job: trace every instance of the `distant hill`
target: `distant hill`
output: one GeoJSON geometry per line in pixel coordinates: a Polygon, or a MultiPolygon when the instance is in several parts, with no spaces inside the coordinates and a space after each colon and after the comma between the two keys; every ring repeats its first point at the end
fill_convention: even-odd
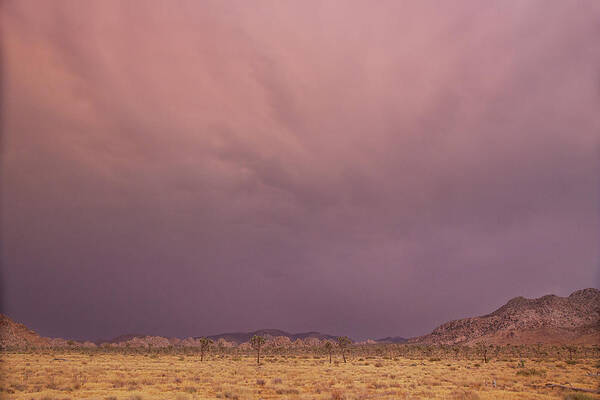
{"type": "MultiPolygon", "coordinates": [[[[221,339],[238,344],[248,342],[252,336],[257,335],[267,338],[282,337],[288,337],[292,341],[299,339],[304,340],[308,338],[315,338],[321,340],[329,339],[334,340],[338,337],[336,336],[315,332],[291,333],[276,329],[263,329],[251,332],[244,332],[226,333],[208,336],[211,339],[215,341],[221,339]]],[[[197,340],[200,337],[196,337],[197,340]]]]}
{"type": "MultiPolygon", "coordinates": [[[[0,314],[0,348],[52,347],[93,347],[100,346],[123,347],[127,346],[136,347],[198,346],[199,342],[194,338],[181,339],[177,338],[168,338],[139,334],[124,334],[108,340],[99,340],[95,342],[86,341],[86,342],[67,340],[59,338],[49,338],[43,337],[22,324],[15,322],[6,315],[0,314]]],[[[336,336],[317,332],[291,333],[276,329],[264,329],[259,331],[247,332],[227,333],[209,336],[210,338],[224,346],[235,346],[249,341],[252,336],[257,335],[265,337],[270,344],[278,345],[295,342],[299,339],[303,341],[307,340],[306,344],[314,345],[323,340],[335,340],[336,336]]]]}
{"type": "Polygon", "coordinates": [[[100,345],[106,343],[117,343],[126,342],[133,339],[137,338],[142,339],[140,338],[144,338],[149,335],[139,334],[124,334],[108,340],[98,340],[94,342],[98,345],[100,345]]]}
{"type": "MultiPolygon", "coordinates": [[[[516,297],[492,313],[482,316],[451,321],[440,326],[427,335],[409,339],[401,337],[389,337],[361,342],[365,344],[387,343],[452,344],[468,345],[483,342],[491,344],[534,344],[538,343],[557,344],[600,344],[600,289],[589,288],[572,293],[569,297],[548,295],[535,299],[516,297]]],[[[51,347],[94,347],[98,345],[116,347],[149,347],[153,348],[175,346],[200,346],[198,338],[169,338],[139,334],[128,334],[93,343],[43,337],[24,325],[13,321],[8,316],[0,314],[0,348],[51,347]]],[[[276,329],[263,329],[251,332],[238,332],[218,334],[209,336],[219,346],[229,347],[241,345],[246,346],[253,335],[260,335],[267,339],[267,346],[321,346],[324,340],[336,340],[337,336],[316,332],[291,333],[276,329]]]]}
{"type": "Polygon", "coordinates": [[[600,344],[600,290],[591,288],[574,292],[568,297],[549,295],[534,299],[529,299],[522,297],[516,297],[492,313],[482,316],[451,321],[440,326],[427,335],[411,339],[410,343],[437,344],[471,344],[481,342],[492,344],[533,344],[538,343],[561,344],[565,343],[600,344]]]}
{"type": "Polygon", "coordinates": [[[402,343],[406,343],[409,339],[402,337],[397,336],[395,337],[388,337],[374,340],[376,341],[374,342],[381,343],[395,343],[399,344],[402,343]]]}
{"type": "MultiPolygon", "coordinates": [[[[249,342],[252,336],[257,335],[265,337],[268,340],[276,338],[287,337],[292,343],[298,339],[304,340],[311,338],[322,340],[336,340],[337,336],[315,332],[291,333],[277,329],[262,329],[257,331],[247,332],[235,332],[218,334],[206,336],[216,342],[221,340],[234,345],[238,345],[242,343],[249,342]]],[[[141,334],[124,334],[108,340],[99,340],[95,342],[98,345],[120,345],[127,344],[134,345],[142,343],[151,342],[155,346],[160,345],[160,342],[167,344],[179,345],[184,344],[193,346],[198,344],[193,342],[203,336],[199,336],[188,338],[185,342],[177,338],[166,338],[158,336],[153,336],[141,334]]]]}

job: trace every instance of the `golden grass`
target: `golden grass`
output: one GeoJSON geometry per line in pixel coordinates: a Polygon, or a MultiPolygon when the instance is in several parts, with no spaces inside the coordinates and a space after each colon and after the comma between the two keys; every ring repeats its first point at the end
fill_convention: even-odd
{"type": "MultiPolygon", "coordinates": [[[[401,358],[392,359],[371,357],[350,359],[346,365],[342,362],[329,364],[328,357],[266,356],[258,367],[254,358],[211,355],[202,363],[199,356],[127,354],[89,353],[0,353],[0,399],[31,400],[85,399],[128,400],[172,399],[181,400],[204,399],[348,399],[550,399],[565,398],[568,392],[544,387],[546,383],[571,384],[576,387],[598,389],[599,384],[597,360],[588,359],[571,365],[554,359],[537,361],[525,360],[527,372],[518,374],[517,360],[483,362],[470,360],[417,360],[401,358]]],[[[599,395],[586,395],[580,398],[600,399],[599,395]]]]}

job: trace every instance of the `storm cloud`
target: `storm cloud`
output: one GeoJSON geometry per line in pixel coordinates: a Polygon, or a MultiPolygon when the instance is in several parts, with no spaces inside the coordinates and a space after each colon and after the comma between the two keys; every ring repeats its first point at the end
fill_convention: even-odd
{"type": "Polygon", "coordinates": [[[551,1],[460,2],[334,1],[86,1],[5,1],[2,6],[2,220],[2,311],[48,336],[99,338],[130,332],[183,336],[273,327],[293,331],[315,330],[357,338],[422,335],[446,320],[488,312],[515,296],[566,295],[575,290],[600,285],[600,3],[592,0],[575,2],[551,1]]]}

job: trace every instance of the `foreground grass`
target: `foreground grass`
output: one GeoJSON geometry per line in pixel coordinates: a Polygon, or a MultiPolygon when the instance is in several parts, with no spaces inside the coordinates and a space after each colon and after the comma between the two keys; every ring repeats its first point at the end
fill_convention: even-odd
{"type": "Polygon", "coordinates": [[[0,354],[0,399],[31,400],[86,399],[129,400],[174,399],[181,400],[212,399],[378,399],[600,399],[599,395],[579,394],[544,387],[546,383],[567,384],[582,388],[597,389],[599,385],[597,360],[579,360],[576,364],[554,360],[526,360],[527,369],[519,368],[517,360],[494,361],[483,363],[470,360],[418,360],[401,358],[389,359],[371,357],[350,359],[347,364],[339,363],[330,364],[327,357],[311,356],[267,356],[258,367],[253,357],[209,356],[203,363],[198,356],[163,355],[87,354],[65,352],[61,354],[28,354],[6,353],[0,354]]]}

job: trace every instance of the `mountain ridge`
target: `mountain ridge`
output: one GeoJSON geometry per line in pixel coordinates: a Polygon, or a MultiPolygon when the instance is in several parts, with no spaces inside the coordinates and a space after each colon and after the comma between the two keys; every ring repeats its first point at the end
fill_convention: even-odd
{"type": "Polygon", "coordinates": [[[489,314],[450,321],[440,325],[428,334],[410,339],[409,343],[436,344],[474,344],[480,342],[486,342],[498,344],[518,343],[523,344],[545,343],[554,344],[570,343],[593,344],[600,344],[600,289],[588,288],[573,292],[567,298],[550,294],[537,298],[530,299],[520,296],[511,299],[505,304],[489,314]]]}
{"type": "MultiPolygon", "coordinates": [[[[475,317],[464,318],[447,322],[434,329],[431,333],[409,339],[397,336],[391,336],[375,340],[367,340],[358,344],[394,343],[423,344],[470,345],[482,342],[493,344],[534,344],[538,343],[557,344],[575,343],[584,344],[600,344],[600,289],[588,288],[573,292],[568,297],[562,297],[551,294],[531,299],[520,296],[511,299],[491,313],[475,317]]],[[[105,346],[122,347],[141,347],[200,346],[199,336],[184,338],[170,338],[141,334],[124,334],[108,340],[80,341],[43,337],[24,325],[11,320],[8,316],[0,314],[0,348],[31,347],[66,347],[70,346],[87,347],[105,346]]],[[[219,345],[225,347],[246,346],[253,335],[264,336],[270,346],[316,346],[326,341],[335,341],[337,336],[315,331],[292,333],[278,329],[261,329],[256,331],[223,333],[207,336],[219,345]]]]}
{"type": "MultiPolygon", "coordinates": [[[[259,330],[247,332],[234,332],[224,333],[207,336],[206,337],[214,341],[222,339],[239,344],[241,343],[248,342],[252,336],[256,335],[268,337],[288,337],[293,341],[300,339],[301,340],[309,338],[315,338],[321,340],[335,340],[337,336],[332,335],[315,331],[296,333],[291,333],[278,329],[259,329],[259,330]]],[[[199,336],[193,338],[198,339],[201,337],[199,336]]]]}

